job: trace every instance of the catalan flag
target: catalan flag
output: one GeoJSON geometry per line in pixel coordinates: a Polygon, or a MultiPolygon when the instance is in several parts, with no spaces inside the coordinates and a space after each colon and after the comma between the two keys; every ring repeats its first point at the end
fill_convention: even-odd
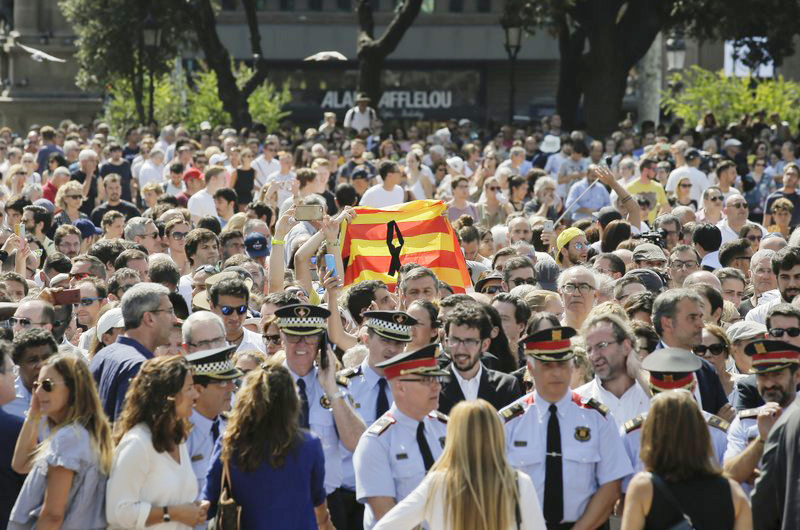
{"type": "Polygon", "coordinates": [[[393,292],[396,286],[398,273],[396,269],[402,264],[413,262],[432,269],[440,280],[450,285],[454,292],[462,293],[472,289],[469,273],[456,235],[446,215],[446,207],[442,201],[432,200],[419,200],[379,209],[364,207],[355,208],[357,215],[352,223],[343,225],[340,241],[342,241],[342,256],[346,265],[344,286],[366,280],[382,280],[393,292]]]}

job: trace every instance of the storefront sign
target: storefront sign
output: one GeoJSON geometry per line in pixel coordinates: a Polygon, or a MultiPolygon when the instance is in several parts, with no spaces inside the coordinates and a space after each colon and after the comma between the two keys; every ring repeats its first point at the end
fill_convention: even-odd
{"type": "MultiPolygon", "coordinates": [[[[452,108],[453,100],[452,91],[437,90],[431,91],[409,90],[401,91],[387,91],[382,94],[378,107],[379,110],[414,110],[447,109],[452,108]]],[[[321,105],[321,109],[328,110],[349,109],[355,105],[355,101],[358,93],[354,91],[341,91],[329,90],[324,95],[321,105]]]]}

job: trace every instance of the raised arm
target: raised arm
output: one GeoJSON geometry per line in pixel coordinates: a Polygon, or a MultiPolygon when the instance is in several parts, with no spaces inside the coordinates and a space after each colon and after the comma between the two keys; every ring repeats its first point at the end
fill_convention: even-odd
{"type": "Polygon", "coordinates": [[[268,282],[268,293],[278,292],[283,289],[285,266],[285,238],[290,230],[297,222],[294,217],[296,208],[292,206],[281,216],[276,224],[269,261],[268,282]]]}
{"type": "Polygon", "coordinates": [[[616,192],[620,200],[620,204],[627,214],[627,221],[633,226],[637,228],[641,225],[641,211],[638,204],[633,198],[631,194],[616,180],[610,169],[604,166],[592,166],[589,171],[593,171],[602,184],[606,185],[616,192]]]}

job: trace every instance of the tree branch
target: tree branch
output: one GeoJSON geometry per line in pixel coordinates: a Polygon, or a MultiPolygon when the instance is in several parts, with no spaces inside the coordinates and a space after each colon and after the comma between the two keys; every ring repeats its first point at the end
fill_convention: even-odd
{"type": "Polygon", "coordinates": [[[250,35],[250,39],[251,51],[254,58],[259,57],[257,58],[263,57],[260,32],[258,25],[256,4],[256,0],[242,0],[243,5],[246,18],[250,35]]]}
{"type": "Polygon", "coordinates": [[[394,51],[407,30],[413,23],[421,9],[422,0],[405,0],[403,6],[393,19],[383,34],[378,41],[377,45],[382,55],[386,57],[394,51]]]}
{"type": "Polygon", "coordinates": [[[640,0],[635,2],[629,2],[625,12],[617,27],[617,34],[621,47],[624,67],[629,70],[647,53],[656,36],[668,22],[668,13],[665,8],[666,2],[655,0],[640,0]]]}
{"type": "Polygon", "coordinates": [[[357,4],[356,11],[359,29],[357,43],[359,48],[363,45],[373,42],[374,36],[374,22],[372,1],[368,0],[359,0],[357,4]]]}

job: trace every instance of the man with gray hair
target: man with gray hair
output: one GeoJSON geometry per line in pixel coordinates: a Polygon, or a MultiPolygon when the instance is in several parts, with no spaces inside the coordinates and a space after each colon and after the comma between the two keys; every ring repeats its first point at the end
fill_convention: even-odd
{"type": "Polygon", "coordinates": [[[167,344],[174,325],[178,322],[169,298],[169,290],[162,285],[146,282],[135,285],[127,290],[122,297],[120,305],[125,325],[125,332],[119,336],[116,342],[100,350],[91,360],[90,369],[96,382],[105,413],[112,422],[118,417],[122,410],[126,392],[132,378],[136,376],[143,362],[154,357],[153,351],[159,346],[167,344]]]}
{"type": "Polygon", "coordinates": [[[98,185],[98,180],[99,176],[97,171],[98,165],[98,157],[96,152],[88,148],[80,151],[78,158],[78,169],[70,175],[70,179],[80,182],[83,186],[82,194],[85,199],[80,207],[80,211],[89,216],[94,208],[99,203],[98,199],[103,200],[105,196],[105,192],[103,187],[98,185]]]}
{"type": "Polygon", "coordinates": [[[597,297],[597,279],[595,273],[587,267],[580,265],[576,265],[563,271],[559,277],[557,285],[565,309],[561,324],[576,329],[580,329],[584,321],[595,304],[597,297]]]}
{"type": "Polygon", "coordinates": [[[198,351],[219,348],[227,345],[224,324],[221,318],[215,314],[209,311],[197,311],[190,315],[182,324],[182,336],[184,349],[190,354],[198,351]]]}
{"type": "Polygon", "coordinates": [[[124,231],[124,238],[144,246],[149,255],[162,251],[159,236],[159,232],[153,220],[149,218],[139,217],[132,217],[126,224],[124,231]]]}
{"type": "Polygon", "coordinates": [[[771,267],[771,262],[776,253],[774,250],[763,249],[754,253],[750,260],[750,283],[753,288],[753,292],[752,296],[744,300],[739,307],[739,312],[743,316],[758,305],[779,297],[780,293],[777,289],[777,278],[771,267]]]}

